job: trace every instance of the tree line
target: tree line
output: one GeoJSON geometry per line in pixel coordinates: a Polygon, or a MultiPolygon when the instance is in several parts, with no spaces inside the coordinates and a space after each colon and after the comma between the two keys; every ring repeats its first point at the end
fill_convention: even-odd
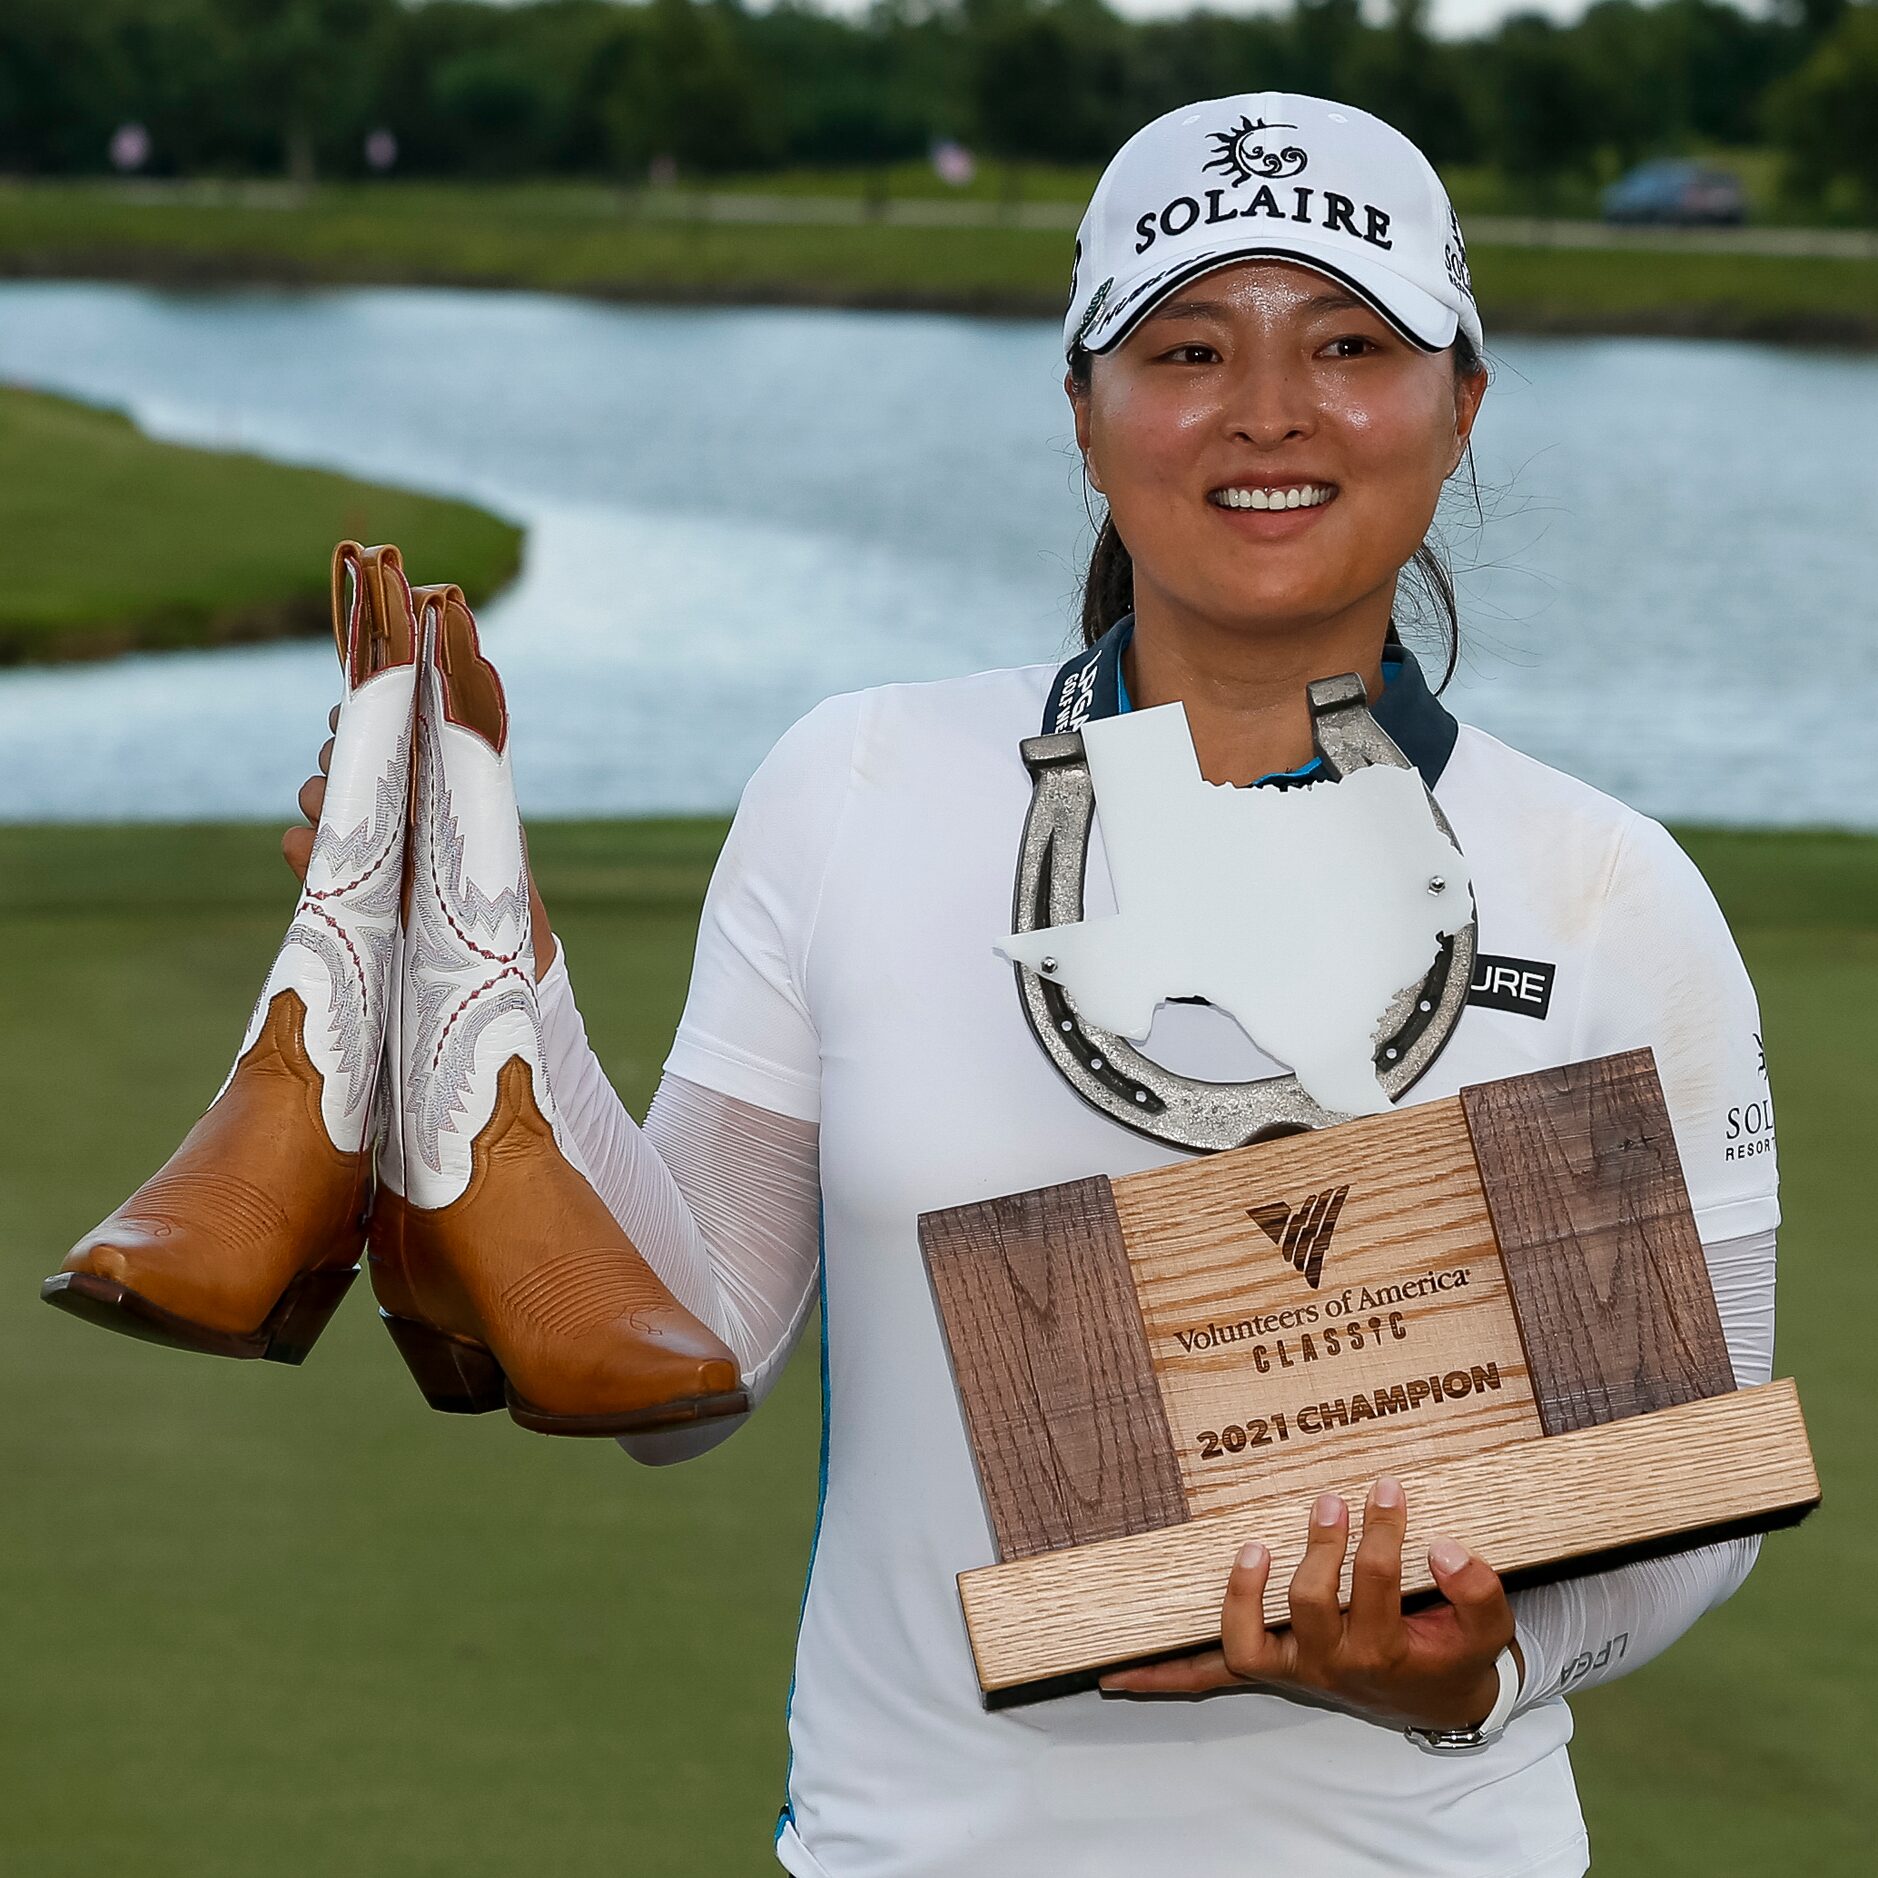
{"type": "Polygon", "coordinates": [[[1419,142],[1437,163],[1490,166],[1541,208],[1562,180],[1607,174],[1644,156],[1723,146],[1774,145],[1794,197],[1878,210],[1878,0],[1779,0],[1774,13],[1751,15],[1722,0],[1596,0],[1569,25],[1523,11],[1464,41],[1432,36],[1426,0],[1392,0],[1382,23],[1365,21],[1356,0],[1294,0],[1290,12],[1127,20],[1100,0],[878,0],[862,15],[833,15],[793,0],[753,9],[736,0],[544,0],[502,7],[465,0],[8,0],[0,10],[0,173],[89,174],[127,165],[164,175],[357,175],[374,166],[430,177],[645,176],[648,167],[704,175],[792,166],[876,166],[923,155],[936,139],[954,139],[1003,162],[1098,163],[1147,118],[1190,99],[1269,87],[1337,97],[1378,112],[1419,142]]]}

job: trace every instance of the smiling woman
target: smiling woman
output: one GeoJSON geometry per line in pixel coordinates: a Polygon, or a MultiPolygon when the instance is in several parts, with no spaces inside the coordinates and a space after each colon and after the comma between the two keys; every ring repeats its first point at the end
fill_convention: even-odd
{"type": "MultiPolygon", "coordinates": [[[[1395,631],[1396,599],[1467,442],[1488,381],[1462,240],[1441,183],[1417,149],[1380,120],[1319,98],[1268,92],[1198,104],[1148,124],[1109,164],[1082,223],[1063,338],[1069,395],[1092,490],[1109,504],[1076,658],[833,696],[786,732],[747,785],[706,897],[686,1007],[643,1129],[628,1115],[587,1043],[568,962],[536,893],[529,921],[543,1060],[569,1153],[668,1289],[734,1352],[752,1408],[765,1399],[820,1296],[826,1409],[823,1492],[790,1696],[791,1761],[776,1853],[800,1877],[1128,1878],[1169,1865],[1194,1878],[1578,1878],[1589,1856],[1568,1760],[1567,1693],[1636,1669],[1736,1586],[1755,1556],[1746,1540],[1513,1593],[1455,1536],[1428,1545],[1436,1603],[1403,1609],[1404,1489],[1380,1477],[1361,1512],[1324,1493],[1289,1585],[1268,1587],[1270,1534],[1246,1543],[1226,1582],[1217,1647],[1017,1711],[981,1707],[954,1585],[995,1553],[918,1242],[921,1213],[1066,1181],[1167,1165],[1171,1151],[1073,1084],[1048,1023],[1032,1032],[1000,957],[1032,786],[1022,745],[1145,705],[1181,703],[1205,783],[1293,787],[1317,779],[1305,687],[1335,677],[1427,787],[1465,859],[1484,953],[1453,981],[1452,1027],[1396,1101],[1420,1103],[1516,1074],[1646,1046],[1654,1050],[1737,1379],[1765,1381],[1771,1360],[1775,1171],[1755,997],[1714,897],[1660,825],[1454,720],[1395,631]],[[1769,1153],[1731,1153],[1729,1116],[1758,1102],[1769,1153]]],[[[1173,1073],[1207,1083],[1281,1080],[1292,1068],[1215,1004],[1170,993],[1143,1048],[1173,1073]]],[[[1333,887],[1362,906],[1376,883],[1316,841],[1273,866],[1266,943],[1312,959],[1333,887]]],[[[623,1438],[637,1460],[682,1463],[728,1437],[742,1417],[623,1438]]],[[[1234,942],[1196,897],[1158,927],[1234,942]]],[[[1208,851],[1193,826],[1147,829],[1197,865],[1208,851]]],[[[1352,1002],[1348,974],[1292,1000],[1300,1009],[1352,1002]]],[[[586,1301],[542,1294],[549,1332],[586,1301]]],[[[1113,910],[1096,868],[1083,917],[1113,910]]],[[[301,793],[310,819],[324,812],[320,776],[301,793]]]]}
{"type": "MultiPolygon", "coordinates": [[[[1171,1861],[1200,1878],[1269,1871],[1437,1878],[1577,1878],[1588,1854],[1567,1760],[1564,1693],[1635,1669],[1735,1587],[1755,1556],[1747,1541],[1508,1595],[1489,1562],[1447,1538],[1427,1550],[1439,1602],[1403,1610],[1404,1491],[1379,1478],[1361,1515],[1332,1493],[1317,1503],[1282,1631],[1265,1625],[1270,1552],[1254,1539],[1231,1572],[1215,1650],[1109,1676],[1103,1686],[1022,1713],[986,1713],[977,1703],[952,1581],[993,1553],[916,1239],[923,1210],[1166,1161],[1168,1152],[1077,1101],[1027,1034],[995,956],[1029,787],[1019,742],[1148,704],[1181,703],[1206,782],[1287,787],[1316,777],[1306,685],[1355,672],[1375,720],[1433,793],[1468,861],[1483,939],[1548,990],[1535,1004],[1475,996],[1406,1101],[1626,1048],[1654,1048],[1739,1380],[1764,1381],[1771,1363],[1774,1167],[1726,1156],[1727,1105],[1764,1093],[1754,994],[1707,886],[1658,824],[1456,722],[1431,691],[1394,625],[1403,576],[1419,574],[1453,629],[1454,596],[1429,530],[1443,486],[1462,462],[1488,380],[1460,226],[1422,153],[1380,120],[1318,98],[1270,93],[1198,104],[1148,124],[1108,165],[1081,225],[1064,336],[1067,387],[1092,493],[1109,507],[1086,585],[1083,653],[1055,672],[1038,665],[833,697],[792,727],[751,780],[712,881],[685,1014],[643,1132],[624,1113],[584,1040],[566,963],[535,909],[551,1067],[603,1191],[671,1286],[735,1348],[760,1403],[820,1287],[828,1396],[824,1497],[798,1647],[779,1858],[796,1874],[1133,1874],[1171,1861]],[[1151,1699],[1233,1690],[1206,1708],[1151,1699]],[[947,1040],[909,1064],[908,1033],[947,1040]]],[[[1287,1068],[1216,1006],[1166,1003],[1144,1048],[1169,1069],[1211,1083],[1282,1077],[1287,1068]]],[[[1310,947],[1311,860],[1288,873],[1272,913],[1310,947]]],[[[682,1460],[723,1438],[724,1430],[632,1443],[641,1460],[682,1460]]],[[[1092,873],[1085,918],[1110,910],[1092,873]]]]}

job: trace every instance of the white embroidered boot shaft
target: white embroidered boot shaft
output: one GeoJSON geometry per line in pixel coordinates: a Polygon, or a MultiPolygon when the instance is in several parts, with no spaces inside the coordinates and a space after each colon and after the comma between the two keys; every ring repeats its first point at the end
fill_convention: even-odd
{"type": "Polygon", "coordinates": [[[397,551],[346,542],[334,557],[334,625],[347,684],[337,723],[326,795],[299,904],[251,1016],[236,1063],[209,1108],[165,1166],[70,1253],[42,1291],[47,1300],[92,1321],[149,1340],[216,1354],[300,1362],[356,1275],[370,1195],[369,1116],[384,1054],[387,1000],[399,954],[399,912],[414,730],[415,616],[397,551]]]}
{"type": "Polygon", "coordinates": [[[558,1117],[544,1058],[535,985],[526,862],[513,788],[505,700],[459,589],[419,589],[421,659],[408,913],[395,1022],[397,1149],[383,1151],[368,1261],[383,1317],[428,1401],[444,1411],[478,1412],[505,1407],[520,1424],[545,1433],[605,1435],[741,1412],[747,1405],[733,1354],[670,1295],[602,1203],[558,1117]]]}

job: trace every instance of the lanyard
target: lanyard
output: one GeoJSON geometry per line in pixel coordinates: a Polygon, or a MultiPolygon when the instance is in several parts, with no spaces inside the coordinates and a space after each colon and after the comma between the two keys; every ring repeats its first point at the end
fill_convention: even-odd
{"type": "MultiPolygon", "coordinates": [[[[1459,724],[1429,688],[1418,662],[1396,637],[1392,626],[1384,649],[1384,692],[1367,708],[1375,723],[1417,770],[1431,791],[1436,787],[1458,738],[1459,724]]],[[[1077,732],[1091,720],[1119,715],[1128,707],[1121,660],[1135,629],[1133,612],[1124,615],[1094,644],[1065,662],[1051,682],[1040,726],[1044,735],[1077,732]]],[[[1302,770],[1259,779],[1261,785],[1292,787],[1322,775],[1315,761],[1302,770]]]]}

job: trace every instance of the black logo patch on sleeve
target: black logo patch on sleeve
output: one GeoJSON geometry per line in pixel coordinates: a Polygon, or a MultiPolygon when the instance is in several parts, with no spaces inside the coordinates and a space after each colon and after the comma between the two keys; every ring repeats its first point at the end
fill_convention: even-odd
{"type": "Polygon", "coordinates": [[[1556,969],[1555,964],[1505,956],[1480,954],[1476,958],[1467,1003],[1542,1020],[1548,1016],[1556,969]]]}

